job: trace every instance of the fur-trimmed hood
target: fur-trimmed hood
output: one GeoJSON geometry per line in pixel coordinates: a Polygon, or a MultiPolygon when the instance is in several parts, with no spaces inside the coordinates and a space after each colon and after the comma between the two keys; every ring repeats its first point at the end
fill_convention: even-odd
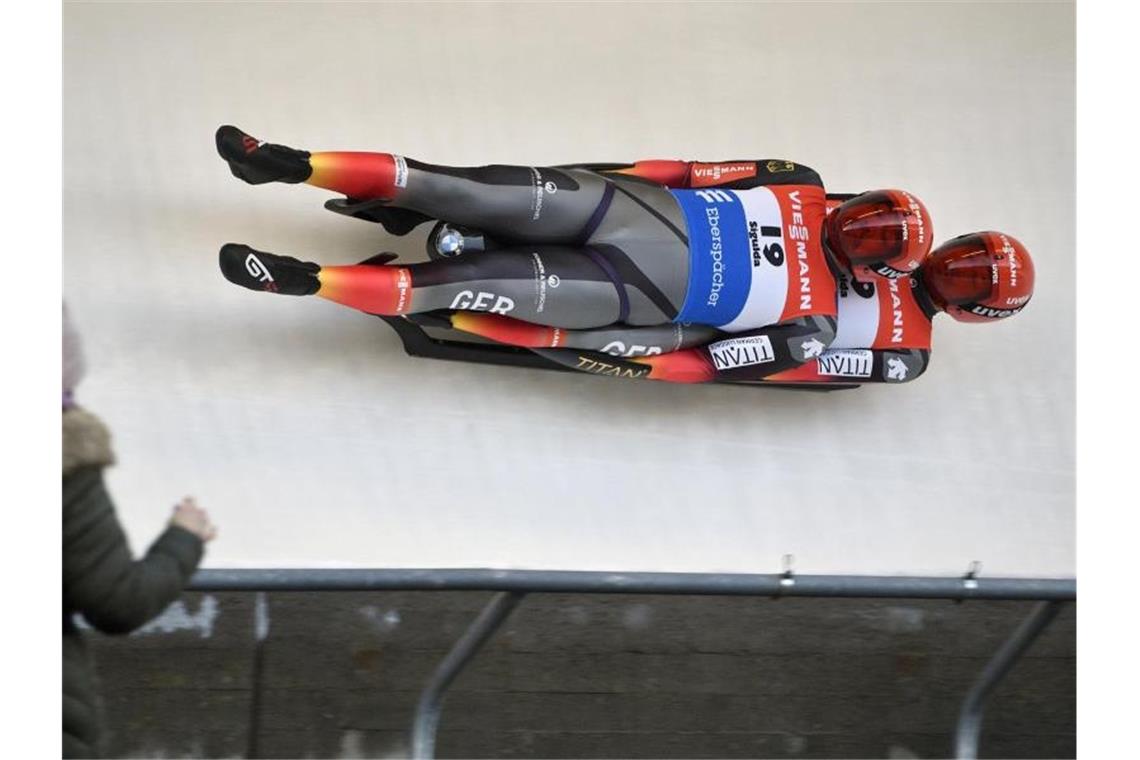
{"type": "Polygon", "coordinates": [[[62,412],[62,474],[65,476],[77,468],[84,466],[97,466],[104,467],[113,464],[115,460],[111,444],[109,431],[100,419],[93,414],[79,407],[71,407],[62,412]]]}

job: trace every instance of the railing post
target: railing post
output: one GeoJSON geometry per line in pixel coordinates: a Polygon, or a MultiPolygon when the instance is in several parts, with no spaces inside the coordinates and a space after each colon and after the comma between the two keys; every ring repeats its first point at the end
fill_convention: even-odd
{"type": "Polygon", "coordinates": [[[1037,604],[1031,613],[1004,643],[982,670],[963,702],[956,730],[955,757],[965,760],[977,759],[983,713],[985,702],[994,688],[1061,610],[1063,602],[1045,601],[1037,604]]]}
{"type": "Polygon", "coordinates": [[[446,656],[436,669],[423,690],[417,704],[412,729],[412,757],[421,760],[434,757],[436,734],[439,722],[442,700],[448,687],[523,598],[525,594],[518,592],[498,592],[492,598],[453,646],[446,656]]]}

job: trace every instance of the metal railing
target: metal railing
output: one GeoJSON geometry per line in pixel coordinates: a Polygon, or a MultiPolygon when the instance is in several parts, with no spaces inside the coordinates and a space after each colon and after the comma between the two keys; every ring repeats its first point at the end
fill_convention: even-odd
{"type": "Polygon", "coordinates": [[[985,702],[999,682],[1054,619],[1066,603],[1077,601],[1075,579],[980,578],[974,569],[960,577],[797,575],[790,570],[775,574],[656,573],[464,569],[206,569],[195,574],[190,590],[278,592],[315,591],[481,591],[496,592],[439,664],[420,694],[410,733],[414,758],[434,758],[435,740],[446,690],[528,593],[630,594],[842,598],[894,598],[968,600],[1034,600],[1040,602],[987,663],[964,699],[955,731],[955,751],[958,758],[977,758],[985,702]]]}

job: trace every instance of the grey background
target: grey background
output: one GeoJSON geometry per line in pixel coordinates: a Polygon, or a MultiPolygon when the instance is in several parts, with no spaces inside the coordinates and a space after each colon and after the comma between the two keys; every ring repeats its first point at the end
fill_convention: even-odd
{"type": "Polygon", "coordinates": [[[801,573],[959,573],[974,559],[990,574],[1061,576],[1074,574],[1073,425],[1073,5],[1055,4],[84,4],[65,7],[65,293],[88,342],[92,370],[79,399],[110,422],[122,464],[110,473],[110,485],[136,547],[155,534],[182,493],[193,492],[222,526],[207,562],[215,566],[474,566],[644,570],[771,571],[791,552],[801,573]],[[936,239],[993,227],[1022,239],[1038,262],[1038,291],[1024,315],[992,327],[937,321],[932,369],[916,383],[822,396],[717,387],[682,387],[413,360],[378,321],[328,303],[258,296],[228,285],[217,272],[216,251],[227,240],[329,263],[348,263],[393,246],[378,228],[323,212],[324,193],[306,187],[249,187],[233,179],[212,149],[213,129],[234,122],[261,138],[311,149],[376,149],[451,164],[786,157],[817,168],[833,192],[897,186],[918,194],[932,211],[936,239]]]}

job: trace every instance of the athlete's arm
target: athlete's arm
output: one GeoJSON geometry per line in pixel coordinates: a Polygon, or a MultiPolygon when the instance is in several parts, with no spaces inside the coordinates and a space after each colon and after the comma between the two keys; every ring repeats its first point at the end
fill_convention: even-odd
{"type": "Polygon", "coordinates": [[[777,324],[739,332],[708,343],[699,348],[715,371],[717,381],[756,381],[800,367],[823,354],[837,335],[835,317],[824,315],[815,315],[796,318],[777,324]]]}
{"type": "Polygon", "coordinates": [[[768,382],[787,383],[837,383],[842,384],[875,382],[892,383],[910,382],[925,372],[929,364],[931,351],[924,349],[829,349],[817,358],[791,369],[767,376],[764,380],[768,382]]]}
{"type": "Polygon", "coordinates": [[[774,356],[763,353],[777,344],[769,339],[771,335],[779,334],[784,326],[751,332],[719,342],[723,344],[732,343],[731,347],[723,348],[719,358],[714,344],[659,355],[621,358],[598,352],[567,349],[531,349],[536,353],[566,367],[591,374],[628,379],[644,379],[675,383],[741,382],[762,380],[774,369],[796,363],[784,355],[780,364],[774,356]]]}
{"type": "Polygon", "coordinates": [[[688,187],[691,162],[673,159],[651,159],[637,161],[631,164],[617,165],[611,165],[603,169],[596,169],[603,174],[615,174],[643,179],[670,188],[684,188],[688,187]]]}
{"type": "Polygon", "coordinates": [[[712,162],[686,161],[667,159],[639,160],[630,165],[598,169],[603,174],[609,173],[637,177],[675,189],[723,188],[732,189],[746,189],[759,186],[792,184],[823,185],[818,174],[807,166],[782,159],[753,159],[712,162]]]}

